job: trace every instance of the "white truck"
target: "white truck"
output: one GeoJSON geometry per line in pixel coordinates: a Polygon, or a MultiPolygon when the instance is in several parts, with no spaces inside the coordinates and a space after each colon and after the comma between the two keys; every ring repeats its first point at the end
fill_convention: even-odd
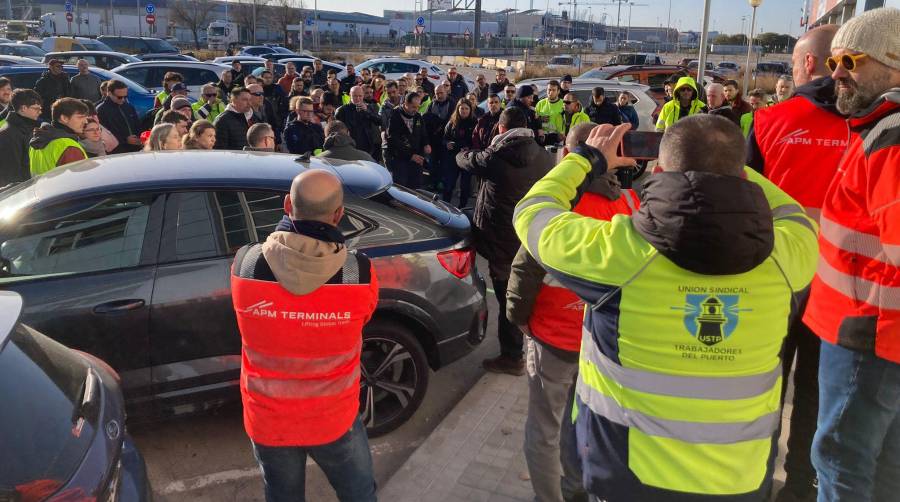
{"type": "Polygon", "coordinates": [[[230,44],[237,44],[240,40],[240,34],[236,23],[219,20],[215,20],[210,23],[207,29],[207,34],[208,48],[211,50],[226,50],[230,44]]]}
{"type": "Polygon", "coordinates": [[[66,14],[64,11],[43,14],[40,18],[41,23],[41,33],[45,36],[63,36],[67,35],[84,36],[97,36],[104,33],[101,23],[101,17],[99,13],[93,12],[87,12],[73,13],[73,20],[70,24],[66,19],[66,14]]]}

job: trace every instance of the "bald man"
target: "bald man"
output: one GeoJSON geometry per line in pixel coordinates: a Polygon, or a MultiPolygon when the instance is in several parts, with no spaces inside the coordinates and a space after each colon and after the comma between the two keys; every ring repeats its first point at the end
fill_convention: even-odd
{"type": "MultiPolygon", "coordinates": [[[[793,97],[772,107],[757,111],[748,141],[748,165],[764,175],[804,206],[811,217],[818,219],[829,186],[837,171],[838,165],[848,146],[849,129],[835,105],[834,81],[825,65],[825,59],[831,55],[830,45],[839,27],[827,25],[809,31],[799,39],[792,54],[793,78],[797,88],[793,97]]],[[[775,501],[816,500],[815,471],[810,460],[810,451],[817,420],[819,340],[802,321],[802,312],[797,312],[785,342],[783,358],[784,380],[782,401],[795,356],[797,360],[794,375],[794,390],[785,468],[787,476],[785,484],[775,501]]]]}
{"type": "Polygon", "coordinates": [[[265,481],[266,502],[296,500],[305,490],[306,456],[311,456],[327,475],[340,501],[375,501],[375,483],[365,427],[358,414],[360,385],[360,356],[363,326],[370,320],[378,300],[378,288],[374,269],[366,256],[346,249],[342,233],[336,228],[343,215],[343,188],[338,178],[325,170],[307,170],[294,179],[284,205],[287,215],[265,242],[246,245],[237,252],[232,270],[232,297],[242,339],[242,366],[240,384],[243,402],[244,424],[265,481]]]}
{"type": "Polygon", "coordinates": [[[335,114],[335,119],[344,123],[350,133],[350,137],[354,140],[356,148],[369,154],[379,162],[381,161],[381,135],[380,131],[381,119],[376,104],[366,104],[365,99],[365,94],[363,86],[356,85],[350,89],[350,102],[338,108],[335,114]]]}
{"type": "Polygon", "coordinates": [[[737,125],[740,125],[740,120],[726,99],[724,88],[721,84],[715,83],[709,83],[705,89],[708,109],[707,113],[721,116],[730,120],[737,125]]]}

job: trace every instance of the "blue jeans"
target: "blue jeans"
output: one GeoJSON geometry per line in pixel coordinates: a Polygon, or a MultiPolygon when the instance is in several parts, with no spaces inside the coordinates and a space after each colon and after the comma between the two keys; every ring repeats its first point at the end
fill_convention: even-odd
{"type": "Polygon", "coordinates": [[[900,500],[900,365],[878,357],[873,354],[854,351],[823,341],[821,347],[819,370],[819,402],[818,429],[813,440],[812,459],[819,478],[818,501],[886,502],[900,500]]]}
{"type": "Polygon", "coordinates": [[[325,474],[341,502],[361,502],[376,501],[376,484],[374,479],[373,466],[366,432],[361,419],[357,418],[349,431],[335,441],[324,445],[307,447],[272,447],[253,443],[254,454],[263,472],[266,502],[305,501],[305,479],[307,455],[311,456],[325,474]]]}

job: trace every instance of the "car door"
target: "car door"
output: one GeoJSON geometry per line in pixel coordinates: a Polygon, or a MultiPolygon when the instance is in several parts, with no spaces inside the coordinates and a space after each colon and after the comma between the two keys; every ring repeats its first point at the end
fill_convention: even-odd
{"type": "Polygon", "coordinates": [[[161,86],[161,78],[158,80],[153,80],[157,73],[155,68],[150,66],[135,66],[115,72],[151,90],[157,87],[161,86]]]}
{"type": "Polygon", "coordinates": [[[157,396],[179,396],[189,394],[204,386],[210,390],[230,385],[239,375],[241,343],[230,295],[230,268],[234,254],[241,246],[258,239],[249,219],[249,202],[242,193],[235,191],[204,192],[206,191],[172,193],[168,196],[160,245],[157,279],[151,304],[150,323],[152,378],[157,396]]]}
{"type": "Polygon", "coordinates": [[[0,289],[16,291],[26,300],[22,321],[71,348],[95,355],[109,364],[121,375],[125,395],[134,403],[146,398],[150,391],[149,310],[156,268],[155,264],[165,199],[159,194],[136,193],[98,196],[66,201],[28,212],[16,220],[15,225],[0,229],[0,289]]]}
{"type": "Polygon", "coordinates": [[[172,70],[180,73],[184,78],[184,83],[188,88],[190,96],[195,99],[199,99],[200,97],[202,86],[209,83],[216,83],[220,77],[214,72],[205,68],[189,67],[179,67],[172,70]]]}

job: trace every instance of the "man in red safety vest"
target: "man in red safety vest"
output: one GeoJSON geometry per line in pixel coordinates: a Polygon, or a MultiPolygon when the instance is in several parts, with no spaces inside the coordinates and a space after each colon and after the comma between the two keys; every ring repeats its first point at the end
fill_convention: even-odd
{"type": "MultiPolygon", "coordinates": [[[[825,25],[809,31],[799,38],[793,50],[793,80],[798,87],[793,97],[777,105],[757,111],[748,140],[748,165],[764,175],[801,204],[812,218],[818,220],[828,187],[836,175],[840,161],[848,147],[850,132],[844,117],[835,106],[834,81],[824,63],[830,55],[830,46],[838,27],[834,25],[825,25]]],[[[802,312],[796,312],[785,341],[783,356],[783,380],[787,382],[792,370],[795,354],[797,362],[794,372],[794,391],[785,464],[786,481],[774,502],[816,501],[815,472],[810,459],[810,451],[817,420],[819,340],[802,321],[802,312]]],[[[782,385],[782,402],[788,385],[782,385]]]]}
{"type": "MultiPolygon", "coordinates": [[[[525,432],[524,453],[536,499],[541,502],[561,502],[587,497],[582,485],[578,463],[573,455],[571,410],[581,342],[584,304],[575,294],[550,277],[522,245],[513,261],[507,294],[507,317],[526,334],[526,370],[529,382],[529,401],[525,432]]],[[[639,200],[633,189],[620,189],[615,173],[607,173],[588,184],[573,210],[578,214],[608,221],[618,214],[629,215],[638,210],[639,200]]],[[[574,126],[567,136],[563,156],[586,140],[598,123],[586,122],[574,126]]]]}
{"type": "Polygon", "coordinates": [[[366,431],[358,415],[362,328],[371,317],[379,297],[374,269],[366,256],[346,250],[343,236],[336,226],[343,216],[343,192],[340,180],[325,170],[306,170],[293,180],[290,194],[285,200],[286,217],[263,244],[250,244],[238,250],[232,270],[232,297],[242,339],[242,363],[240,383],[244,413],[244,424],[264,477],[267,502],[303,499],[307,454],[322,468],[342,502],[375,501],[375,484],[366,431]]]}

